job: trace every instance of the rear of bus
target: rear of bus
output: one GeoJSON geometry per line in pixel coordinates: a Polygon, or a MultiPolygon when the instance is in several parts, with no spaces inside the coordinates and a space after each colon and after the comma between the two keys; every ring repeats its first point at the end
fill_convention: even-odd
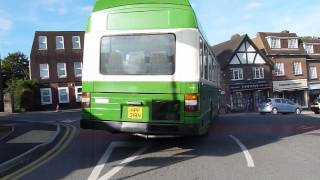
{"type": "Polygon", "coordinates": [[[101,10],[98,0],[95,9],[98,10],[91,15],[85,39],[83,70],[83,81],[82,110],[81,127],[87,129],[107,130],[113,132],[152,134],[181,134],[185,135],[198,133],[200,125],[199,84],[199,35],[193,10],[186,1],[181,1],[182,4],[156,4],[152,1],[143,0],[146,4],[128,4],[117,7],[113,4],[108,6],[106,10],[101,10]]]}

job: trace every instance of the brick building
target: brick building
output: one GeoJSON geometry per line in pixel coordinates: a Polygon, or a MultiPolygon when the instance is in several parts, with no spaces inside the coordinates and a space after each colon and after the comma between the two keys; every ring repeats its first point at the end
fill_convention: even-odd
{"type": "Polygon", "coordinates": [[[82,64],[83,54],[84,32],[78,31],[62,31],[58,32],[35,32],[35,34],[30,57],[30,75],[32,80],[37,80],[40,84],[40,96],[42,109],[55,109],[58,104],[60,108],[76,108],[80,107],[82,88],[81,80],[82,78],[82,64]]]}
{"type": "Polygon", "coordinates": [[[273,97],[278,97],[290,99],[306,108],[308,107],[309,98],[308,91],[308,74],[307,61],[302,41],[299,38],[296,33],[291,33],[288,31],[284,31],[278,33],[258,32],[256,38],[252,39],[258,48],[265,53],[268,58],[272,61],[274,65],[273,78],[273,97]]]}
{"type": "Polygon", "coordinates": [[[237,112],[252,111],[257,111],[260,103],[271,95],[272,91],[272,70],[273,64],[256,46],[251,40],[248,35],[234,35],[230,40],[216,45],[212,47],[213,51],[215,52],[222,69],[223,74],[225,97],[225,102],[230,105],[232,110],[237,112]]]}
{"type": "Polygon", "coordinates": [[[320,98],[320,39],[318,38],[305,38],[302,40],[303,44],[307,58],[307,64],[309,75],[309,90],[310,102],[317,98],[320,98]]]}

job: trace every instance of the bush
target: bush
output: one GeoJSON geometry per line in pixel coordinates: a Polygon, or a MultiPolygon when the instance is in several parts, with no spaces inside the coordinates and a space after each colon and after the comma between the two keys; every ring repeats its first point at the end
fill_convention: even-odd
{"type": "Polygon", "coordinates": [[[38,104],[38,93],[37,93],[39,85],[37,81],[29,80],[18,80],[16,83],[14,93],[14,110],[17,111],[30,111],[35,110],[38,104]]]}

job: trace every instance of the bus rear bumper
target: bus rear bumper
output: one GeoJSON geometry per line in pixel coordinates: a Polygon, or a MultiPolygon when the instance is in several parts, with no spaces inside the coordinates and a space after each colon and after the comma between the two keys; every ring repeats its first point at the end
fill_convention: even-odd
{"type": "Polygon", "coordinates": [[[80,127],[83,129],[105,130],[115,133],[137,133],[142,134],[163,135],[194,135],[198,133],[198,127],[197,125],[175,124],[165,124],[145,123],[123,122],[108,121],[86,120],[81,120],[80,123],[80,127]]]}

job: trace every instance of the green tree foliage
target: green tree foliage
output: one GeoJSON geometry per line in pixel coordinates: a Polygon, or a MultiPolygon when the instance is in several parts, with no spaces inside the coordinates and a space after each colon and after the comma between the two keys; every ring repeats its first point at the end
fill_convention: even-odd
{"type": "Polygon", "coordinates": [[[14,86],[13,83],[20,79],[26,80],[29,79],[29,61],[27,56],[21,52],[14,52],[16,53],[11,53],[1,61],[1,66],[3,81],[3,85],[6,87],[10,86],[14,86]]]}
{"type": "Polygon", "coordinates": [[[28,111],[35,110],[36,106],[37,107],[39,100],[38,93],[37,93],[39,85],[37,81],[29,80],[18,80],[16,83],[15,87],[14,96],[15,101],[14,102],[14,107],[15,111],[28,111]]]}

